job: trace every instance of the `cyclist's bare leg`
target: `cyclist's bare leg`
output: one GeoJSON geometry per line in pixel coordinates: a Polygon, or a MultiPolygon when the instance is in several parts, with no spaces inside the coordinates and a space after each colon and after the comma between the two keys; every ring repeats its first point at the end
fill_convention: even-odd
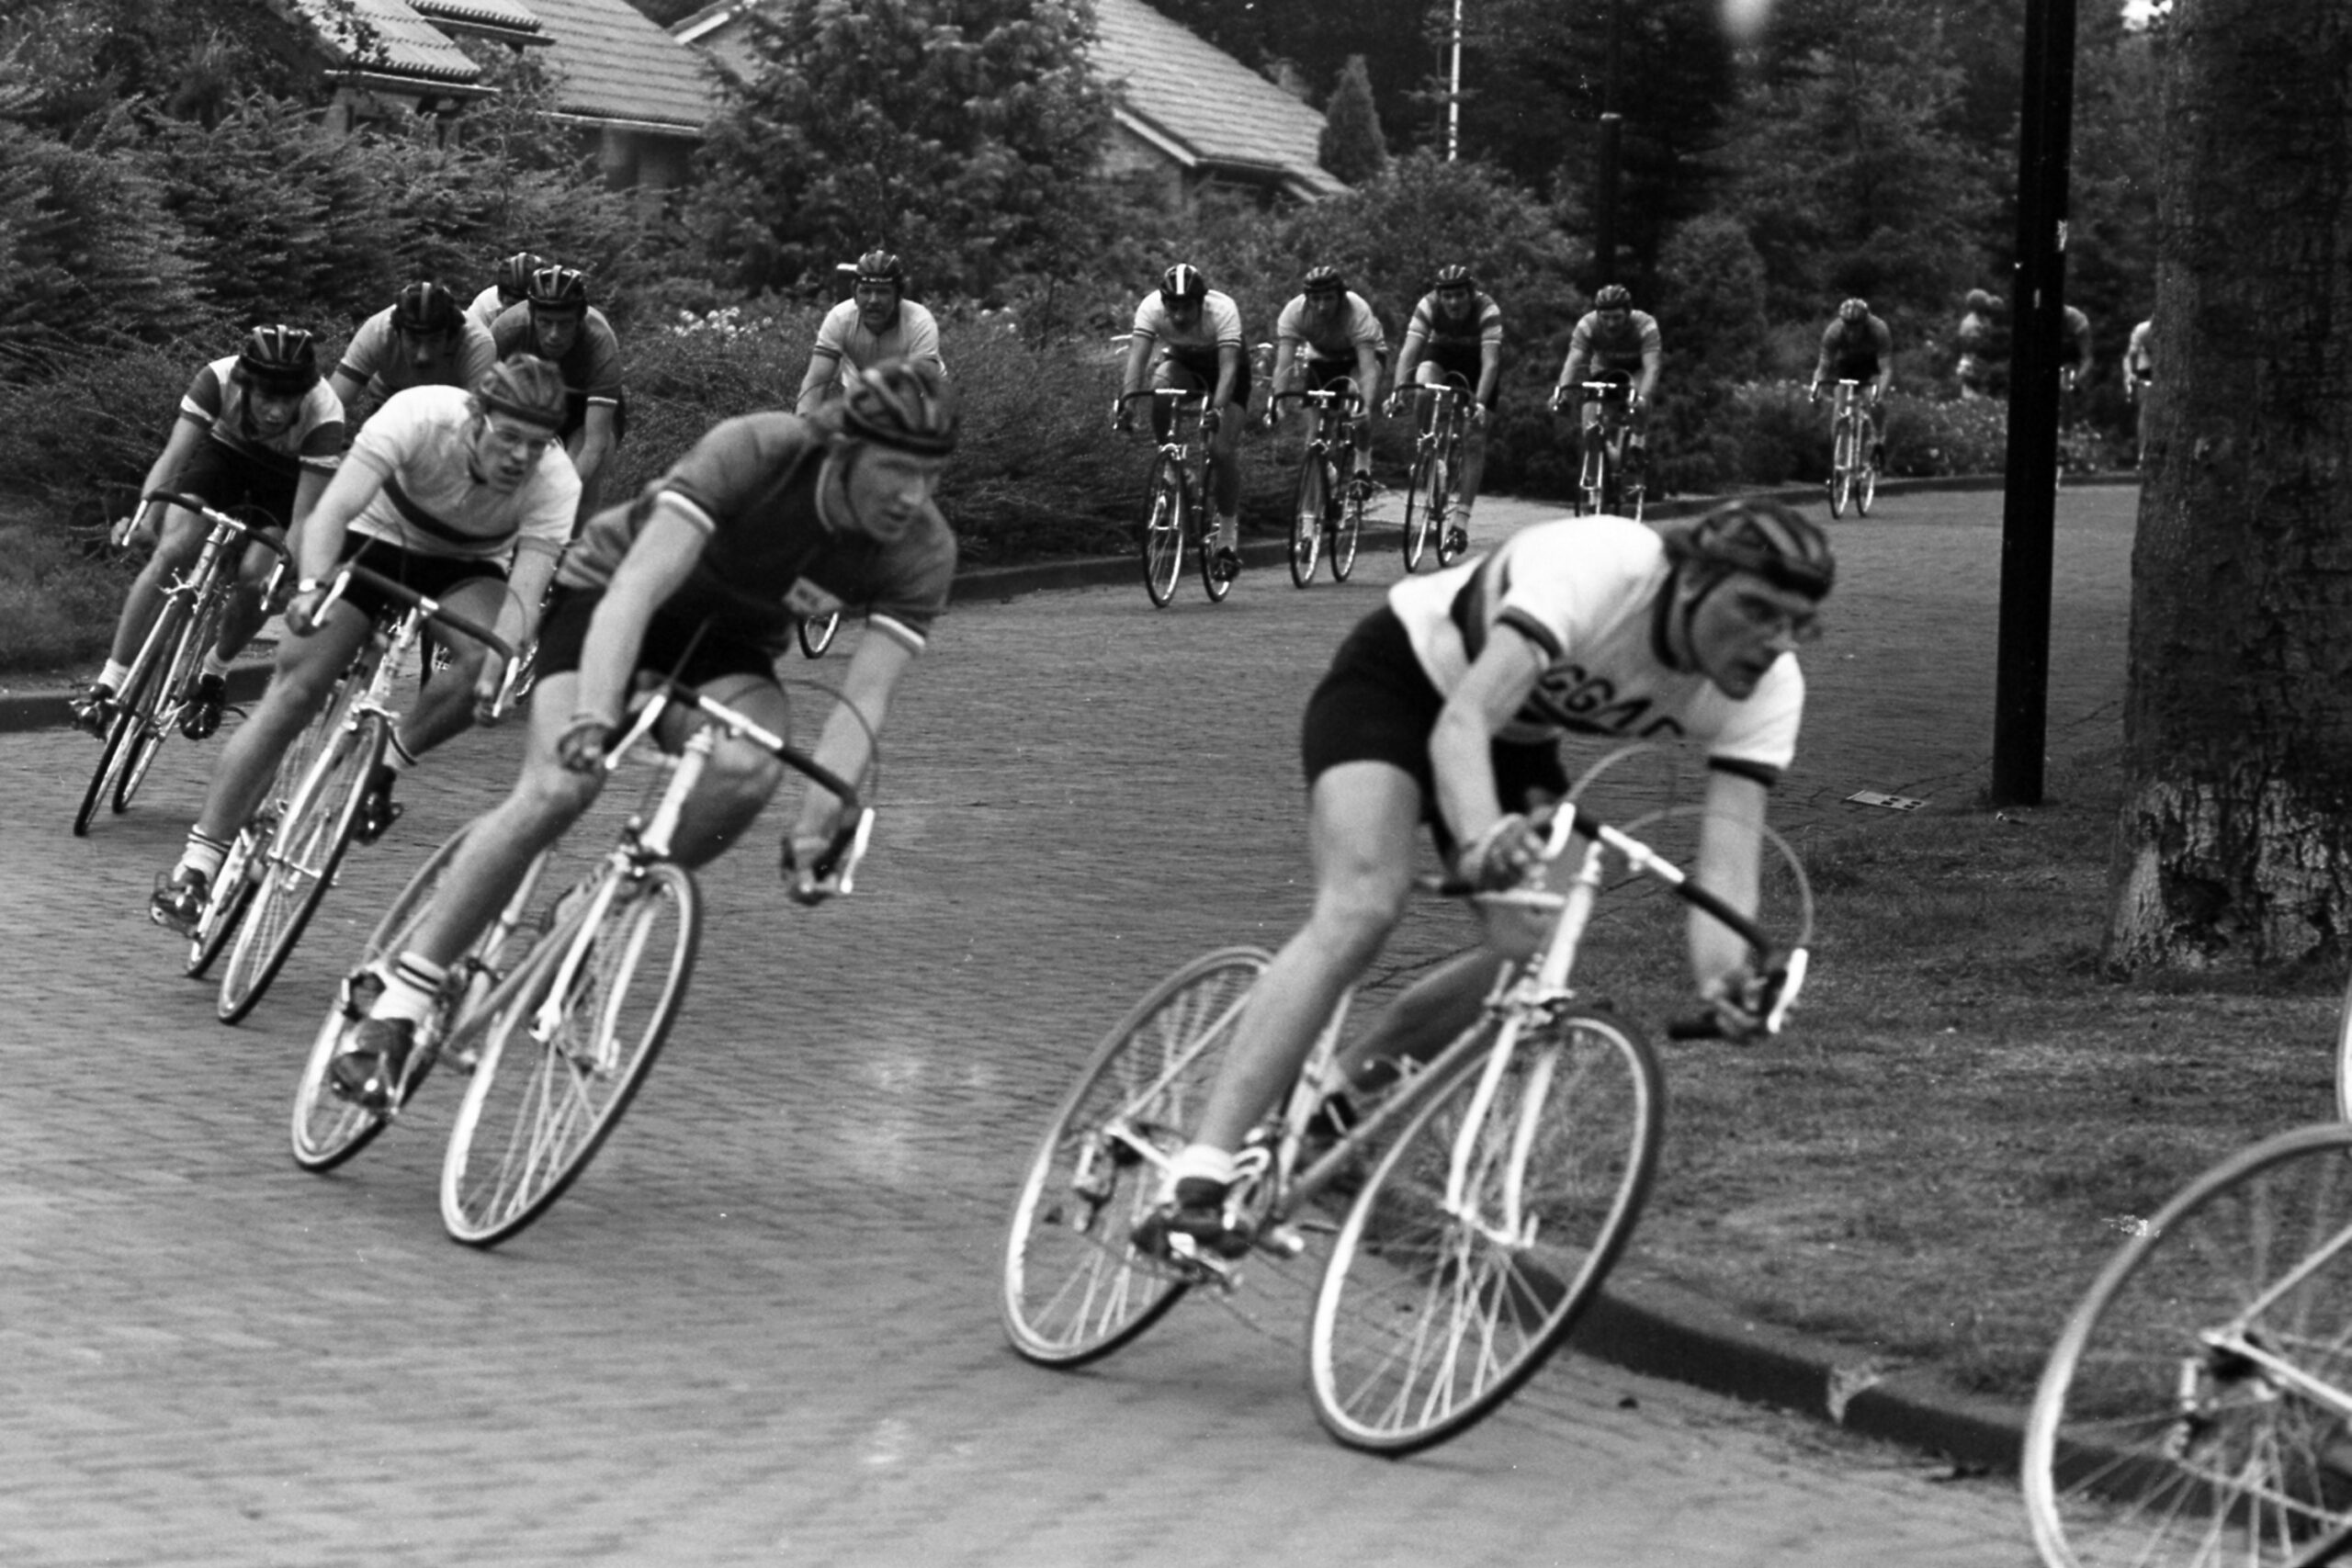
{"type": "Polygon", "coordinates": [[[328,611],[326,624],[305,636],[288,636],[279,647],[272,680],[258,705],[225,744],[210,781],[196,829],[206,837],[225,843],[249,819],[267,792],[285,750],[320,712],[340,674],[370,634],[371,617],[347,603],[338,603],[328,611]]]}
{"type": "Polygon", "coordinates": [[[1220,548],[1237,548],[1238,540],[1238,512],[1241,488],[1241,477],[1238,458],[1240,430],[1246,420],[1246,412],[1238,405],[1228,404],[1223,409],[1218,427],[1209,443],[1212,458],[1211,491],[1217,522],[1217,544],[1220,548]]]}
{"type": "Polygon", "coordinates": [[[1495,953],[1481,945],[1445,961],[1380,1010],[1361,1036],[1348,1043],[1335,1062],[1334,1088],[1366,1082],[1367,1068],[1382,1078],[1389,1075],[1372,1065],[1429,1060],[1476,1021],[1486,996],[1492,987],[1500,962],[1495,953]]]}
{"type": "MultiPolygon", "coordinates": [[[[421,684],[395,732],[396,740],[411,758],[419,758],[445,741],[470,728],[474,721],[475,686],[489,653],[483,646],[465,637],[436,629],[435,641],[448,651],[449,667],[421,684]]],[[[471,578],[455,586],[438,599],[451,613],[486,626],[494,623],[509,594],[504,581],[494,578],[471,578]]]]}
{"type": "Polygon", "coordinates": [[[1463,458],[1459,488],[1460,506],[1465,513],[1470,510],[1479,492],[1487,450],[1486,432],[1483,423],[1465,423],[1462,450],[1463,458]]]}
{"type": "Polygon", "coordinates": [[[191,568],[200,554],[208,530],[200,518],[180,507],[166,507],[156,547],[125,595],[109,656],[113,661],[126,666],[135,660],[161,605],[164,589],[170,577],[191,568]]]}
{"type": "Polygon", "coordinates": [[[279,558],[271,550],[260,544],[248,547],[238,567],[236,581],[225,602],[220,634],[213,650],[216,660],[224,665],[241,653],[266,622],[266,615],[262,593],[279,558]]]}
{"type": "Polygon", "coordinates": [[[1278,953],[1255,987],[1210,1096],[1195,1142],[1232,1153],[1294,1080],[1340,994],[1375,957],[1404,909],[1411,886],[1414,841],[1422,807],[1420,789],[1408,774],[1385,762],[1364,761],[1339,764],[1317,777],[1310,795],[1309,849],[1317,891],[1309,920],[1278,953]]]}
{"type": "MultiPolygon", "coordinates": [[[[756,819],[782,780],[784,769],[771,755],[747,740],[721,738],[694,791],[684,803],[673,845],[673,858],[690,868],[704,865],[724,852],[756,819]]],[[[725,675],[702,682],[698,690],[780,735],[789,735],[789,706],[783,691],[772,682],[752,674],[725,675]]],[[[681,744],[694,721],[689,715],[673,714],[676,728],[664,727],[664,744],[681,744]]]]}

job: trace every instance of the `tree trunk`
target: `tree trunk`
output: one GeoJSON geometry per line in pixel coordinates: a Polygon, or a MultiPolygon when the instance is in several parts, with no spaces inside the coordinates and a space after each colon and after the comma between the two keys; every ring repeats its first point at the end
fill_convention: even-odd
{"type": "Polygon", "coordinates": [[[2267,964],[2340,951],[2352,929],[2352,8],[2343,0],[2177,0],[2163,52],[2165,151],[2160,176],[2155,328],[2163,373],[2147,411],[2149,446],[2133,559],[2130,694],[2125,718],[2126,796],[2119,826],[2108,955],[2120,967],[2267,964]]]}

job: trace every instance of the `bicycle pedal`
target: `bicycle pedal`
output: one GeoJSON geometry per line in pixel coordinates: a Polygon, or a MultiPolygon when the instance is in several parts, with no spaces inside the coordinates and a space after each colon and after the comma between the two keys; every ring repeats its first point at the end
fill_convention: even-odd
{"type": "Polygon", "coordinates": [[[1228,1293],[1237,1288],[1241,1278],[1238,1261],[1227,1260],[1199,1247],[1191,1236],[1179,1235],[1169,1237],[1168,1262],[1191,1283],[1211,1284],[1228,1293]]]}

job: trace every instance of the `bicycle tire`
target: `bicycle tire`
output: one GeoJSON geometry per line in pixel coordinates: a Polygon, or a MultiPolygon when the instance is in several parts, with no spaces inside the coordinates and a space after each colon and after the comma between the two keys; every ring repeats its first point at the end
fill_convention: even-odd
{"type": "Polygon", "coordinates": [[[2352,1433],[2346,1421],[2245,1353],[2250,1345],[2337,1390],[2352,1388],[2352,1125],[2330,1123],[2278,1134],[2210,1168],[2159,1209],[2106,1264],[2057,1339],[2033,1399],[2022,1454],[2024,1496],[2035,1546],[2051,1568],[2102,1568],[2123,1563],[2231,1562],[2252,1568],[2324,1560],[2315,1542],[2352,1533],[2352,1433]]]}
{"type": "Polygon", "coordinates": [[[1114,1124],[1169,1157],[1184,1145],[1220,1064],[1241,1004],[1272,958],[1261,948],[1232,947],[1207,953],[1177,970],[1137,1001],[1096,1046],[1035,1148],[1009,1225],[1001,1283],[1001,1316],[1010,1344],[1023,1358],[1044,1366],[1073,1369],[1116,1350],[1159,1321],[1189,1290],[1189,1277],[1134,1249],[1129,1235],[1158,1200],[1158,1166],[1109,1135],[1114,1124]]]}
{"type": "Polygon", "coordinates": [[[1326,465],[1319,456],[1310,452],[1302,462],[1295,491],[1288,554],[1290,576],[1295,587],[1303,590],[1312,585],[1325,525],[1325,508],[1329,492],[1326,465]]]}
{"type": "Polygon", "coordinates": [[[1604,509],[1608,475],[1604,438],[1595,430],[1588,430],[1581,460],[1575,510],[1580,515],[1599,515],[1604,509]]]}
{"type": "Polygon", "coordinates": [[[102,739],[102,749],[72,824],[74,836],[86,836],[102,803],[110,799],[130,761],[130,753],[145,729],[160,730],[155,696],[164,689],[160,676],[189,613],[186,600],[175,595],[166,597],[126,677],[117,700],[117,710],[102,739]]]}
{"type": "Polygon", "coordinates": [[[191,935],[183,971],[189,979],[202,979],[230,943],[248,908],[257,881],[254,856],[266,852],[268,834],[264,827],[250,824],[234,838],[213,881],[212,904],[191,935]]]}
{"type": "Polygon", "coordinates": [[[797,637],[804,656],[811,659],[821,658],[830,647],[839,627],[841,613],[836,611],[825,615],[801,617],[797,626],[797,637]]]}
{"type": "Polygon", "coordinates": [[[238,929],[220,983],[216,1015],[226,1025],[241,1021],[261,999],[284,965],[340,869],[370,777],[389,740],[389,720],[382,715],[370,712],[330,739],[281,814],[267,846],[264,866],[238,929]]]}
{"type": "Polygon", "coordinates": [[[1458,442],[1450,444],[1442,460],[1443,504],[1436,532],[1435,551],[1440,569],[1449,566],[1466,553],[1468,547],[1466,531],[1458,546],[1453,541],[1454,527],[1451,520],[1460,513],[1461,464],[1458,442]]]}
{"type": "Polygon", "coordinates": [[[1343,496],[1339,516],[1332,525],[1328,558],[1331,575],[1335,582],[1345,582],[1351,576],[1357,558],[1364,511],[1364,500],[1351,481],[1343,496]]]}
{"type": "MultiPolygon", "coordinates": [[[[440,844],[397,894],[375,926],[324,1017],[297,1084],[290,1127],[293,1157],[300,1167],[318,1174],[332,1170],[359,1153],[388,1125],[396,1112],[375,1112],[336,1096],[327,1079],[328,1069],[348,1026],[366,1014],[360,999],[365,979],[380,974],[379,966],[401,953],[431,903],[464,840],[470,823],[440,844]]],[[[402,1107],[429,1075],[434,1053],[421,1041],[421,1055],[403,1088],[399,1105],[402,1107]]]]}
{"type": "Polygon", "coordinates": [[[1164,452],[1154,459],[1147,494],[1146,518],[1140,546],[1145,584],[1153,606],[1164,609],[1171,600],[1181,570],[1188,519],[1181,471],[1175,460],[1164,452]]]}
{"type": "Polygon", "coordinates": [[[1867,517],[1874,502],[1879,474],[1878,466],[1874,457],[1866,453],[1862,457],[1853,498],[1858,517],[1867,517]]]}
{"type": "Polygon", "coordinates": [[[1833,519],[1841,517],[1850,501],[1852,490],[1853,433],[1849,423],[1842,418],[1838,423],[1833,439],[1832,474],[1829,482],[1829,505],[1833,519]]]}
{"type": "Polygon", "coordinates": [[[1471,1053],[1426,1092],[1430,1098],[1373,1168],[1335,1237],[1311,1318],[1307,1370],[1319,1419],[1340,1443],[1374,1452],[1406,1454],[1456,1437],[1496,1410],[1555,1352],[1590,1305],[1635,1225],[1654,1176],[1664,1118],[1664,1082],[1649,1043],[1611,1014],[1583,1010],[1537,1022],[1514,1042],[1491,1100],[1478,1103],[1493,1052],[1471,1053]],[[1467,1173],[1473,1201],[1449,1209],[1445,1199],[1458,1135],[1476,1114],[1467,1173]],[[1495,1210],[1518,1193],[1524,1241],[1505,1241],[1495,1210]]]}
{"type": "Polygon", "coordinates": [[[154,709],[156,720],[138,736],[111,793],[110,810],[118,816],[127,810],[143,784],[159,752],[167,729],[175,727],[187,708],[187,694],[201,668],[204,654],[217,642],[226,604],[218,594],[207,594],[199,601],[176,644],[164,674],[154,709]]]}
{"type": "Polygon", "coordinates": [[[1204,466],[1197,482],[1184,485],[1187,532],[1194,537],[1196,566],[1205,594],[1212,603],[1221,603],[1231,593],[1234,579],[1218,577],[1216,565],[1217,530],[1211,514],[1209,497],[1214,493],[1210,468],[1204,466]]]}
{"type": "Polygon", "coordinates": [[[1416,571],[1428,550],[1431,525],[1430,512],[1432,491],[1430,488],[1431,471],[1438,462],[1434,444],[1423,446],[1416,455],[1408,483],[1402,547],[1406,573],[1416,571]]]}
{"type": "Polygon", "coordinates": [[[445,1227],[455,1240],[485,1248],[515,1235],[541,1216],[577,1179],[616,1125],[658,1056],[684,997],[698,945],[701,909],[693,878],[673,863],[656,863],[643,869],[631,896],[609,902],[549,1041],[536,1037],[535,1021],[561,971],[579,928],[560,925],[534,949],[481,1013],[481,1052],[452,1130],[441,1177],[441,1205],[445,1227]],[[635,987],[642,960],[667,953],[667,969],[649,996],[635,987]],[[667,917],[673,927],[658,944],[655,927],[667,917]]]}

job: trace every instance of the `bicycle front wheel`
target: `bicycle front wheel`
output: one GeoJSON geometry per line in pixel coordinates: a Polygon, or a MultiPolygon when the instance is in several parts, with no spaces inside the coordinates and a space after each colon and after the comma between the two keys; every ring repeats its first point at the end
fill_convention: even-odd
{"type": "Polygon", "coordinates": [[[188,628],[189,608],[184,597],[166,597],[117,696],[115,714],[102,739],[102,749],[72,824],[74,836],[85,836],[102,804],[117,794],[135,759],[161,745],[162,734],[159,714],[166,701],[165,671],[188,628]]]}
{"type": "Polygon", "coordinates": [[[1310,453],[1302,463],[1295,489],[1289,547],[1289,572],[1295,587],[1302,589],[1311,586],[1318,558],[1329,492],[1326,467],[1320,457],[1310,453]]]}
{"type": "Polygon", "coordinates": [[[147,705],[154,716],[135,739],[111,795],[111,810],[118,815],[127,810],[144,782],[161,749],[166,728],[176,725],[187,709],[189,693],[201,668],[203,657],[217,642],[226,608],[225,600],[217,593],[209,593],[198,603],[147,705]]]}
{"type": "Polygon", "coordinates": [[[1336,582],[1345,582],[1351,575],[1357,557],[1365,505],[1361,484],[1351,481],[1344,495],[1337,521],[1332,525],[1329,555],[1330,573],[1336,582]]]}
{"type": "Polygon", "coordinates": [[[1579,514],[1597,515],[1604,510],[1608,477],[1605,439],[1598,430],[1589,430],[1586,434],[1577,495],[1576,510],[1579,514]]]}
{"type": "Polygon", "coordinates": [[[1466,532],[1458,528],[1454,521],[1462,515],[1460,491],[1462,467],[1458,446],[1448,452],[1442,463],[1443,502],[1435,521],[1439,524],[1435,545],[1440,568],[1451,565],[1466,552],[1468,546],[1466,532]]]}
{"type": "Polygon", "coordinates": [[[1141,542],[1141,556],[1148,594],[1155,607],[1164,607],[1170,602],[1181,569],[1188,519],[1181,470],[1174,458],[1164,454],[1155,459],[1148,490],[1147,513],[1141,542]]]}
{"type": "Polygon", "coordinates": [[[1211,513],[1211,499],[1214,490],[1213,467],[1203,469],[1197,483],[1185,485],[1187,531],[1194,536],[1196,547],[1196,564],[1204,592],[1212,603],[1222,603],[1232,591],[1234,579],[1219,576],[1216,563],[1218,531],[1211,513]]]}
{"type": "Polygon", "coordinates": [[[1374,1168],[1338,1233],[1315,1303],[1308,1349],[1309,1379],[1320,1420],[1341,1443],[1398,1455],[1449,1439],[1491,1414],[1549,1358],[1590,1305],[1633,1231],[1653,1177],[1663,1125],[1664,1085],[1650,1045],[1612,1016],[1580,1011],[1542,1022],[1518,1036],[1497,1070],[1493,1052],[1471,1055],[1426,1092],[1430,1098],[1374,1168]]]}
{"type": "Polygon", "coordinates": [[[1874,451],[1865,449],[1859,454],[1859,471],[1853,497],[1858,516],[1868,517],[1874,500],[1879,475],[1878,462],[1874,451]]]}
{"type": "Polygon", "coordinates": [[[2034,1399],[2023,1450],[2023,1487],[2035,1544],[2052,1568],[2119,1568],[2125,1564],[2238,1564],[2249,1568],[2339,1560],[2323,1542],[2345,1543],[2352,1528],[2352,1126],[2333,1123],[2284,1133],[2236,1154],[2198,1178],[2143,1224],[2098,1276],[2055,1344],[2034,1399]]]}
{"type": "Polygon", "coordinates": [[[480,1058],[452,1131],[442,1171],[440,1207],[449,1235],[470,1246],[490,1247],[519,1233],[548,1210],[587,1167],[641,1086],[683,1003],[697,947],[701,912],[690,874],[673,863],[657,863],[615,887],[597,925],[551,932],[516,969],[513,986],[484,1007],[480,1058]],[[555,990],[574,951],[580,954],[561,995],[555,990]]]}
{"type": "Polygon", "coordinates": [[[1435,522],[1432,511],[1440,509],[1443,490],[1440,463],[1433,447],[1425,447],[1417,454],[1408,476],[1406,496],[1402,548],[1407,574],[1415,571],[1427,553],[1435,522]]]}
{"type": "Polygon", "coordinates": [[[370,777],[388,742],[386,719],[372,714],[332,736],[291,796],[263,853],[262,868],[224,968],[215,1013],[223,1023],[236,1024],[251,1011],[280,972],[335,876],[348,844],[370,777]]]}
{"type": "Polygon", "coordinates": [[[837,611],[826,615],[802,617],[797,624],[797,638],[805,657],[812,659],[821,657],[829,648],[838,629],[841,613],[837,611]]]}
{"type": "Polygon", "coordinates": [[[1188,1290],[1188,1278],[1131,1247],[1130,1234],[1158,1201],[1164,1162],[1181,1149],[1197,1121],[1248,996],[1271,958],[1262,949],[1231,947],[1197,958],[1148,992],[1098,1045],[1036,1147],[1014,1205],[1002,1275],[1002,1316],[1010,1342],[1022,1357],[1043,1365],[1073,1368],[1118,1349],[1157,1322],[1188,1290]]]}
{"type": "Polygon", "coordinates": [[[1837,428],[1833,441],[1833,466],[1829,487],[1829,504],[1833,518],[1841,517],[1851,499],[1853,487],[1854,437],[1850,425],[1841,421],[1837,428]]]}

